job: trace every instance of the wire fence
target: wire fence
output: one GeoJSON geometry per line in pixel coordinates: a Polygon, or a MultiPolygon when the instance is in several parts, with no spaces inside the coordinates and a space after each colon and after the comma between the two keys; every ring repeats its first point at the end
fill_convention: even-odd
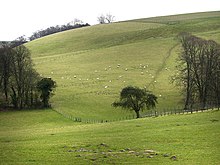
{"type": "MultiPolygon", "coordinates": [[[[185,110],[183,107],[168,108],[158,109],[147,110],[144,114],[143,112],[141,115],[142,118],[151,117],[165,116],[170,115],[185,114],[202,112],[215,109],[216,108],[219,110],[220,107],[218,106],[209,105],[208,107],[207,105],[205,109],[194,108],[196,109],[185,110]]],[[[79,117],[72,116],[72,115],[62,111],[61,110],[53,109],[55,111],[66,118],[67,118],[75,122],[90,123],[103,123],[114,122],[119,121],[136,119],[136,115],[135,114],[122,117],[113,119],[91,119],[79,117]]]]}
{"type": "Polygon", "coordinates": [[[62,111],[61,110],[53,109],[55,111],[60,114],[66,118],[67,118],[75,122],[90,123],[102,123],[113,122],[127,120],[135,119],[137,117],[134,115],[130,115],[118,118],[112,119],[91,119],[79,117],[72,116],[72,115],[62,111]]]}

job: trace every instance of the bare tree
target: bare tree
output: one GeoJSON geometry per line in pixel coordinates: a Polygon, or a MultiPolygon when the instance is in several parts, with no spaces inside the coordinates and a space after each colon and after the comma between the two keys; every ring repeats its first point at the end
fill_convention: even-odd
{"type": "Polygon", "coordinates": [[[12,62],[11,66],[12,68],[10,80],[11,92],[11,100],[14,107],[17,108],[21,109],[27,107],[31,107],[33,104],[33,96],[36,91],[37,91],[36,86],[36,85],[40,78],[37,72],[34,70],[33,65],[30,54],[30,51],[23,45],[21,45],[14,48],[13,49],[12,58],[12,62]]]}
{"type": "Polygon", "coordinates": [[[179,39],[182,46],[182,50],[179,57],[179,63],[178,67],[179,73],[177,77],[177,81],[184,87],[185,95],[185,109],[192,109],[192,105],[195,105],[195,102],[198,102],[201,109],[205,109],[209,101],[210,102],[214,102],[219,104],[219,99],[213,99],[215,98],[219,98],[219,94],[214,91],[219,91],[219,86],[218,84],[219,80],[218,76],[220,76],[218,70],[220,63],[220,46],[214,41],[208,41],[197,37],[187,33],[183,33],[179,35],[179,39]]]}
{"type": "Polygon", "coordinates": [[[100,24],[105,24],[106,23],[105,18],[105,16],[103,14],[99,16],[98,15],[97,19],[100,24]]]}
{"type": "Polygon", "coordinates": [[[73,25],[79,25],[83,24],[83,21],[79,19],[75,18],[73,21],[73,25]]]}
{"type": "Polygon", "coordinates": [[[11,68],[12,60],[11,56],[12,50],[11,50],[9,45],[8,44],[4,44],[0,49],[0,88],[3,92],[5,96],[6,105],[7,103],[8,105],[8,94],[9,92],[8,93],[9,87],[9,79],[11,75],[11,68]]]}
{"type": "Polygon", "coordinates": [[[102,14],[97,18],[99,23],[102,24],[108,23],[112,23],[114,20],[115,18],[116,17],[111,14],[109,13],[105,15],[103,14],[102,14]]]}
{"type": "Polygon", "coordinates": [[[116,17],[109,13],[107,14],[106,14],[105,18],[108,23],[112,23],[114,20],[115,18],[116,17]]]}

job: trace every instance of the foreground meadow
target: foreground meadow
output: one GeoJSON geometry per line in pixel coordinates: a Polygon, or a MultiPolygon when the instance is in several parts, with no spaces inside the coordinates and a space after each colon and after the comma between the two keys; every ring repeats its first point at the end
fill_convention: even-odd
{"type": "Polygon", "coordinates": [[[219,153],[220,144],[219,139],[220,133],[219,129],[220,125],[220,111],[215,110],[196,114],[174,115],[152,118],[147,118],[125,121],[97,124],[85,124],[74,122],[64,118],[60,115],[52,110],[38,110],[34,111],[0,112],[0,164],[199,164],[204,165],[211,164],[215,165],[220,163],[220,151],[219,153]]]}

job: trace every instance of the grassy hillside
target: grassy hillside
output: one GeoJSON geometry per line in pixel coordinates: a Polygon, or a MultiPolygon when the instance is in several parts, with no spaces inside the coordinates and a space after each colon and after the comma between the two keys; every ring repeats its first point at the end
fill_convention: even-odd
{"type": "Polygon", "coordinates": [[[186,115],[174,115],[162,117],[142,119],[100,124],[79,124],[66,119],[55,112],[51,110],[28,111],[0,112],[0,164],[92,164],[160,164],[199,164],[204,165],[211,164],[215,165],[220,163],[220,151],[219,153],[220,144],[219,139],[220,133],[219,129],[220,125],[220,111],[215,111],[186,115]],[[173,155],[177,159],[170,159],[173,155]]]}
{"type": "Polygon", "coordinates": [[[80,29],[67,31],[49,36],[27,43],[26,46],[31,50],[36,69],[44,76],[51,77],[57,81],[56,95],[52,98],[53,110],[0,111],[0,164],[95,164],[178,164],[182,165],[189,164],[213,165],[220,164],[219,140],[220,110],[214,110],[201,113],[146,118],[113,122],[90,124],[82,122],[74,122],[57,113],[59,111],[77,117],[93,120],[115,120],[134,114],[123,110],[111,108],[111,103],[117,99],[121,89],[129,84],[150,89],[159,97],[158,109],[181,106],[181,98],[180,91],[170,83],[170,77],[175,71],[176,60],[180,47],[175,37],[179,32],[187,31],[204,38],[220,42],[220,12],[209,12],[192,14],[142,19],[110,24],[93,26],[80,29]]]}
{"type": "Polygon", "coordinates": [[[170,76],[175,72],[176,57],[178,56],[179,46],[175,36],[180,32],[187,31],[199,36],[209,39],[213,39],[220,43],[220,12],[211,12],[207,13],[202,13],[173,16],[145,19],[135,20],[124,22],[93,26],[64,32],[45,37],[26,44],[32,53],[34,62],[38,71],[44,76],[48,76],[57,81],[58,85],[53,101],[53,105],[54,109],[70,114],[73,116],[91,119],[113,119],[131,115],[133,113],[112,108],[111,103],[117,99],[120,91],[124,87],[128,85],[135,85],[141,87],[146,87],[154,92],[159,98],[158,109],[180,106],[181,102],[180,92],[174,85],[170,84],[170,76]]]}

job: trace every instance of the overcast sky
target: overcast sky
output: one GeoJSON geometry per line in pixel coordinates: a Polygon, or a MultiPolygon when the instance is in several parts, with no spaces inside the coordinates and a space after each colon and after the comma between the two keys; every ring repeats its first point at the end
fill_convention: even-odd
{"type": "Polygon", "coordinates": [[[0,0],[0,41],[13,40],[22,35],[30,36],[33,32],[42,29],[52,26],[65,24],[74,20],[75,17],[81,20],[85,23],[93,24],[97,24],[97,17],[102,14],[110,13],[115,16],[116,21],[129,20],[131,19],[144,18],[155,16],[169,15],[176,14],[196,12],[211,11],[216,11],[220,10],[220,0],[0,0]]]}

